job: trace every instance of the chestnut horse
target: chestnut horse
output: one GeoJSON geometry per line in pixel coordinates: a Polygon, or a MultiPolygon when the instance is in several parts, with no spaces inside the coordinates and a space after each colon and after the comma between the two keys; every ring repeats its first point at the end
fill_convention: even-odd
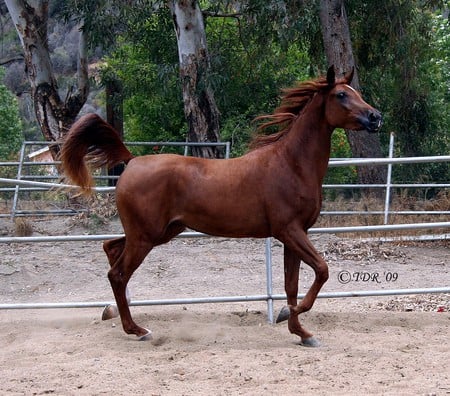
{"type": "Polygon", "coordinates": [[[331,133],[336,128],[377,132],[382,124],[381,114],[362,99],[359,93],[349,86],[354,71],[337,80],[332,66],[325,77],[302,83],[283,92],[281,106],[271,115],[259,117],[265,121],[259,128],[278,127],[278,133],[256,136],[250,151],[242,157],[231,159],[204,159],[167,154],[134,157],[121,141],[116,131],[99,117],[93,114],[84,116],[73,125],[67,135],[61,151],[61,159],[66,178],[81,187],[82,193],[92,193],[93,179],[88,167],[113,166],[121,162],[127,165],[116,186],[116,205],[126,236],[104,242],[104,248],[111,267],[108,276],[114,294],[124,331],[143,339],[151,338],[151,332],[135,323],[132,319],[127,300],[127,282],[153,247],[168,242],[187,228],[215,236],[234,237],[276,238],[284,244],[285,287],[288,305],[281,319],[287,319],[289,331],[299,336],[303,345],[315,346],[320,343],[299,323],[299,314],[310,310],[321,288],[328,278],[328,266],[308,240],[307,231],[315,223],[321,208],[321,189],[330,156],[331,133]],[[303,299],[297,303],[300,260],[311,266],[315,273],[314,281],[303,299]]]}

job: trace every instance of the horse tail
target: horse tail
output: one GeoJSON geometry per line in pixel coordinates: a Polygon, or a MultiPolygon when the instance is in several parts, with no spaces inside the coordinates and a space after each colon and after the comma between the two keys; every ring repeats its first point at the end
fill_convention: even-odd
{"type": "Polygon", "coordinates": [[[84,195],[91,195],[94,181],[90,170],[105,166],[110,168],[122,162],[127,163],[134,157],[128,149],[124,145],[117,131],[100,117],[95,114],[87,114],[73,124],[66,136],[61,149],[60,156],[63,171],[66,179],[70,182],[80,187],[84,195]]]}

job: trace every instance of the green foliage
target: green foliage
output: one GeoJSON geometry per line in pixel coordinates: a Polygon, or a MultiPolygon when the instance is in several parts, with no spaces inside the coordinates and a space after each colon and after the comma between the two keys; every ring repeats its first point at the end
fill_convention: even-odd
{"type": "MultiPolygon", "coordinates": [[[[0,159],[6,160],[16,155],[20,148],[23,140],[21,121],[19,115],[18,104],[16,99],[10,91],[1,83],[0,84],[0,159]]],[[[3,68],[0,68],[0,81],[3,79],[4,73],[3,68]]]]}
{"type": "MultiPolygon", "coordinates": [[[[327,184],[348,184],[357,183],[357,172],[356,167],[352,166],[353,167],[334,167],[328,168],[324,183],[327,184]]],[[[347,139],[344,129],[337,129],[332,133],[331,150],[331,158],[349,158],[352,156],[350,146],[347,139]]]]}
{"type": "MultiPolygon", "coordinates": [[[[241,21],[235,18],[219,18],[207,17],[206,25],[211,65],[208,82],[212,86],[221,115],[221,139],[233,141],[232,154],[239,155],[246,151],[246,146],[251,136],[253,128],[251,122],[255,116],[273,111],[277,104],[280,87],[291,85],[294,81],[306,78],[309,73],[309,58],[302,42],[282,45],[274,42],[269,46],[260,44],[254,32],[253,39],[247,33],[244,39],[241,33],[241,21]]],[[[184,141],[186,128],[179,77],[177,47],[170,14],[165,7],[153,13],[141,16],[128,25],[129,29],[119,38],[117,46],[107,61],[108,69],[113,70],[124,85],[125,133],[127,140],[154,141],[184,141]]]]}
{"type": "Polygon", "coordinates": [[[304,79],[308,77],[310,61],[306,50],[301,43],[288,44],[283,47],[280,43],[274,42],[269,45],[262,45],[258,40],[257,33],[253,32],[253,38],[248,31],[244,40],[241,30],[241,22],[235,18],[208,18],[207,29],[208,44],[212,62],[211,67],[211,84],[214,89],[217,104],[221,113],[221,139],[232,143],[232,155],[242,155],[246,150],[247,144],[253,133],[252,121],[256,116],[267,113],[271,113],[278,104],[278,96],[281,88],[291,86],[295,81],[304,79]]]}
{"type": "MultiPolygon", "coordinates": [[[[119,39],[120,44],[107,61],[107,65],[102,71],[102,80],[109,73],[113,73],[122,82],[124,91],[125,138],[129,141],[184,141],[186,128],[181,95],[181,89],[178,74],[178,63],[175,38],[173,34],[173,28],[168,22],[167,12],[152,15],[132,26],[128,32],[127,36],[119,39]],[[141,39],[137,40],[138,31],[141,39]],[[166,50],[162,51],[161,46],[166,50]]],[[[140,147],[132,149],[136,155],[147,153],[153,149],[140,147]]]]}
{"type": "MultiPolygon", "coordinates": [[[[434,2],[389,0],[382,3],[374,0],[361,2],[355,1],[350,5],[354,48],[358,59],[366,97],[371,102],[381,109],[384,115],[382,141],[387,148],[390,130],[396,133],[397,156],[419,156],[448,154],[450,150],[449,132],[450,126],[450,104],[449,100],[450,84],[449,61],[450,42],[449,21],[441,17],[437,8],[439,1],[434,2]],[[360,18],[360,15],[367,15],[371,18],[360,18]]],[[[439,164],[409,165],[404,167],[394,166],[394,178],[399,181],[440,180],[450,173],[448,162],[439,164]]]]}

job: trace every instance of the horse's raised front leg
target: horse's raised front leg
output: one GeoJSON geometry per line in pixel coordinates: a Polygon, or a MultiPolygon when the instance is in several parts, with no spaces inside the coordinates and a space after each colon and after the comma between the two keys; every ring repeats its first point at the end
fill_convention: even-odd
{"type": "Polygon", "coordinates": [[[140,327],[133,321],[129,307],[129,303],[127,297],[127,284],[132,275],[142,262],[152,247],[141,244],[128,244],[124,237],[122,241],[117,240],[116,244],[111,244],[112,249],[108,251],[108,245],[105,245],[104,247],[109,259],[116,258],[116,261],[111,266],[108,276],[115,298],[124,331],[128,334],[135,334],[141,340],[151,339],[151,332],[147,329],[140,327]],[[118,246],[124,247],[118,257],[116,253],[120,250],[118,246]]]}
{"type": "Polygon", "coordinates": [[[310,346],[320,346],[318,340],[314,338],[312,334],[306,330],[301,326],[298,318],[299,314],[310,310],[314,303],[321,288],[328,278],[328,267],[325,262],[312,245],[304,231],[300,231],[295,238],[286,237],[281,241],[285,243],[284,255],[285,277],[285,287],[289,309],[282,310],[276,322],[288,319],[288,327],[290,332],[296,334],[301,337],[303,345],[310,346]],[[315,273],[315,278],[313,283],[303,299],[297,304],[298,287],[299,277],[299,268],[300,260],[311,266],[315,273]]]}

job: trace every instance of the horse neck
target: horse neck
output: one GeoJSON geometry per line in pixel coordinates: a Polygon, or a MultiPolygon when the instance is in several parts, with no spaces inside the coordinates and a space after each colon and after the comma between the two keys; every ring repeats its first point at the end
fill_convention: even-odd
{"type": "Polygon", "coordinates": [[[296,172],[311,177],[315,176],[316,181],[321,185],[327,170],[331,146],[331,135],[334,128],[327,123],[325,117],[325,111],[323,102],[323,98],[316,95],[294,122],[289,133],[283,141],[286,158],[296,170],[296,172]]]}

